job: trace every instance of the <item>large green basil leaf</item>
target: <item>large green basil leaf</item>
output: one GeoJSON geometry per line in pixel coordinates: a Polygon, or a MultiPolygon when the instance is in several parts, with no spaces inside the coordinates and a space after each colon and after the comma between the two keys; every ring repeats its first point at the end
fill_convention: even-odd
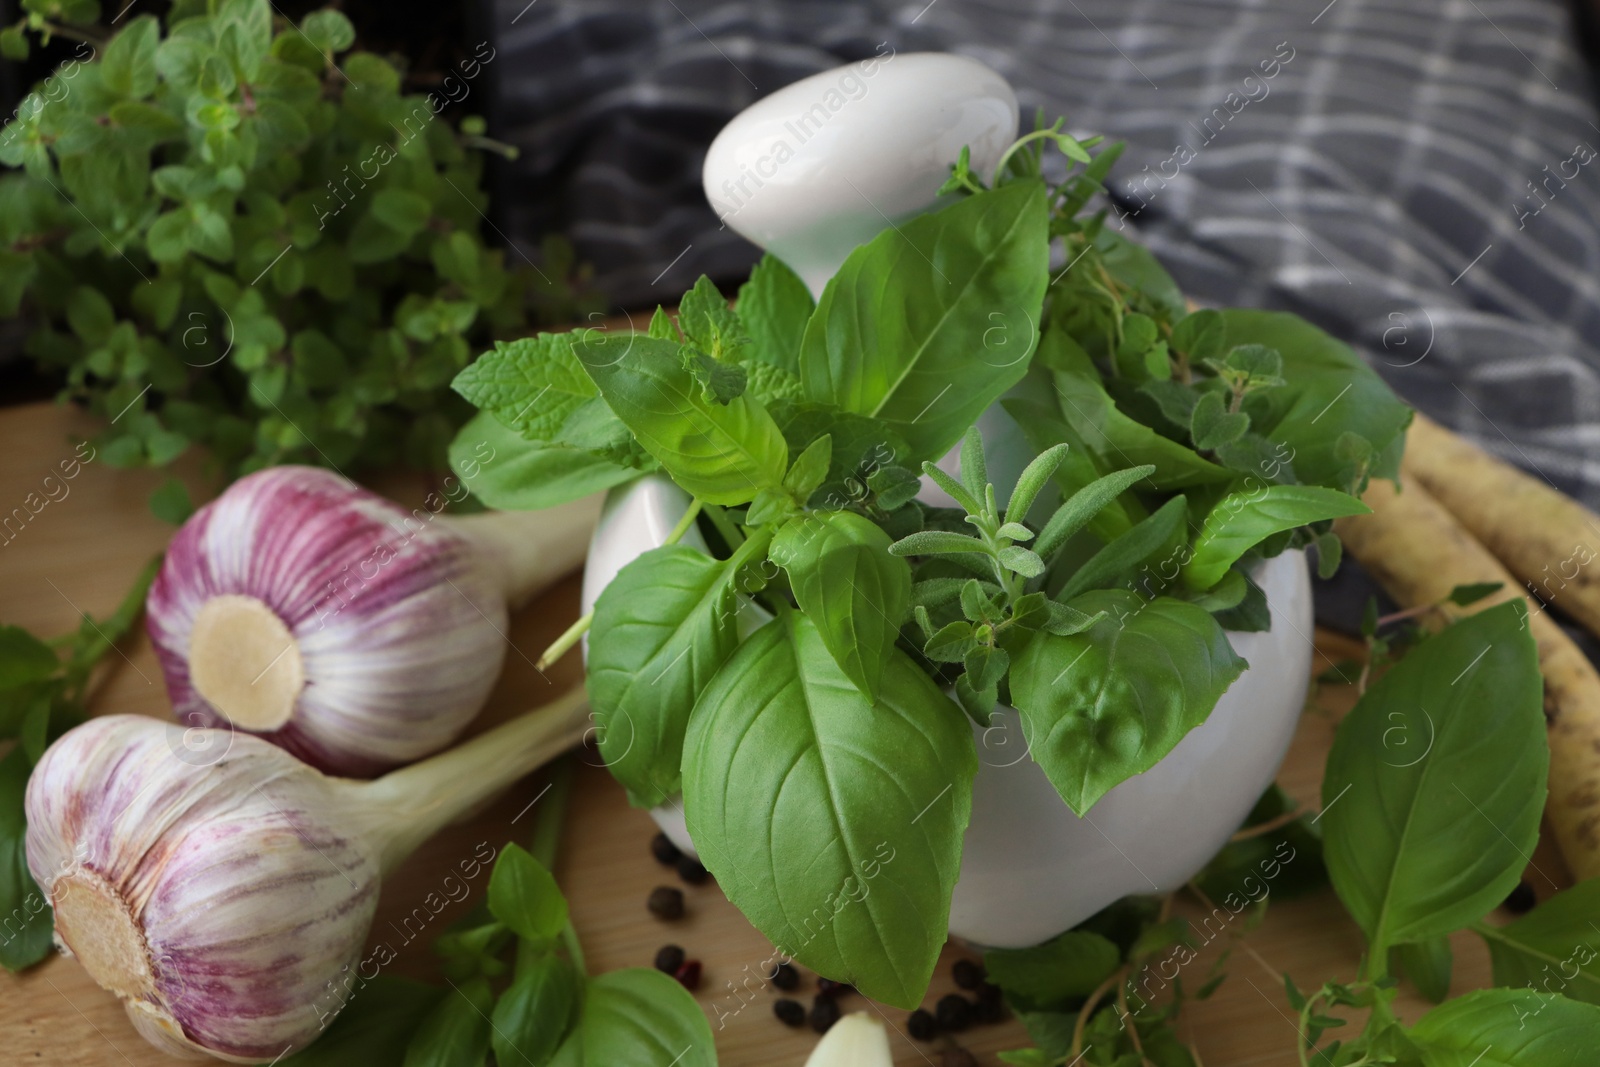
{"type": "Polygon", "coordinates": [[[891,650],[877,702],[869,701],[834,662],[810,619],[795,613],[760,629],[743,643],[699,698],[685,744],[683,790],[688,829],[702,859],[732,903],[781,951],[822,974],[852,983],[865,995],[910,1010],[921,1001],[947,934],[948,913],[970,811],[976,753],[966,715],[900,650],[891,650]]]}
{"type": "Polygon", "coordinates": [[[0,916],[5,916],[3,936],[0,940],[0,964],[12,971],[19,971],[38,962],[49,953],[52,943],[52,914],[48,901],[33,879],[26,862],[25,848],[26,822],[24,796],[31,765],[22,746],[18,744],[0,760],[0,916]]]}
{"type": "Polygon", "coordinates": [[[1534,988],[1593,1004],[1600,1004],[1600,909],[1600,880],[1586,880],[1556,895],[1526,915],[1500,928],[1481,923],[1473,926],[1489,947],[1495,985],[1534,988]]]}
{"type": "Polygon", "coordinates": [[[552,440],[568,416],[598,394],[596,386],[573,353],[571,334],[543,333],[509,342],[497,341],[493,350],[484,354],[456,375],[451,388],[482,410],[494,414],[501,422],[529,439],[552,440]]]}
{"type": "Polygon", "coordinates": [[[1328,758],[1323,788],[1325,858],[1334,888],[1380,958],[1393,945],[1436,937],[1466,926],[1500,903],[1515,885],[1536,842],[1549,764],[1535,644],[1525,622],[1525,606],[1518,600],[1472,615],[1418,645],[1367,691],[1341,725],[1328,758]]]}
{"type": "Polygon", "coordinates": [[[804,282],[784,262],[767,253],[756,265],[746,283],[739,289],[735,307],[751,343],[750,355],[754,359],[797,375],[799,371],[799,353],[806,325],[816,305],[804,282]]]}
{"type": "Polygon", "coordinates": [[[1012,697],[1021,715],[1029,752],[1074,812],[1081,815],[1117,784],[1152,767],[1208,716],[1219,698],[1246,666],[1211,615],[1194,604],[1163,597],[1149,600],[1126,590],[1098,590],[1080,596],[1070,605],[1087,613],[1107,612],[1107,617],[1083,633],[1065,637],[1038,631],[1014,658],[1010,678],[1012,697]]]}
{"type": "Polygon", "coordinates": [[[591,330],[573,349],[615,414],[636,434],[641,444],[684,490],[708,503],[730,505],[750,501],[761,489],[778,485],[787,466],[787,450],[782,433],[763,406],[748,396],[738,396],[726,404],[710,400],[681,361],[679,344],[639,334],[614,336],[591,330]]]}
{"type": "Polygon", "coordinates": [[[912,445],[914,459],[936,459],[957,442],[981,412],[1024,375],[1034,345],[1048,271],[1048,234],[1043,185],[1036,181],[1019,181],[890,228],[852,253],[827,285],[806,329],[800,355],[800,372],[807,398],[883,419],[912,445]]]}
{"type": "Polygon", "coordinates": [[[690,993],[675,979],[655,969],[631,968],[606,973],[587,981],[579,1020],[550,1062],[550,1067],[619,1067],[623,1065],[671,1065],[675,1067],[716,1067],[717,1060],[709,1021],[690,993]]]}
{"type": "Polygon", "coordinates": [[[1409,1033],[1410,1038],[1421,1050],[1425,1067],[1593,1067],[1600,1044],[1600,1008],[1561,997],[1527,990],[1492,989],[1469,992],[1428,1012],[1409,1033]]]}
{"type": "Polygon", "coordinates": [[[821,640],[839,667],[872,701],[877,699],[883,669],[909,608],[912,579],[908,561],[889,554],[891,539],[877,524],[851,511],[812,512],[789,520],[774,537],[770,558],[787,572],[798,606],[816,624],[821,640]]]}
{"type": "Polygon", "coordinates": [[[543,444],[523,437],[484,410],[462,427],[449,447],[449,464],[454,473],[487,506],[501,510],[536,510],[547,508],[608,489],[638,476],[641,471],[577,449],[543,444]]]}
{"type": "Polygon", "coordinates": [[[650,550],[622,568],[597,599],[589,641],[587,688],[597,724],[599,750],[614,777],[626,787],[634,804],[651,808],[678,792],[685,730],[698,695],[733,651],[738,639],[736,621],[738,605],[734,582],[737,566],[733,560],[719,561],[685,545],[669,545],[650,550]]]}
{"type": "Polygon", "coordinates": [[[1245,553],[1273,534],[1329,519],[1367,513],[1371,510],[1354,497],[1339,491],[1318,486],[1276,485],[1226,495],[1209,511],[1193,544],[1193,555],[1181,570],[1185,583],[1195,590],[1207,590],[1217,583],[1245,553]]]}
{"type": "Polygon", "coordinates": [[[1236,473],[1208,461],[1188,447],[1165,437],[1119,410],[1086,351],[1060,327],[1047,328],[1040,343],[1039,362],[1055,371],[1054,382],[1060,413],[1084,443],[1099,458],[1101,470],[1109,471],[1152,463],[1156,468],[1147,485],[1160,492],[1233,480],[1236,473]]]}
{"type": "Polygon", "coordinates": [[[1293,450],[1293,469],[1301,482],[1348,490],[1345,476],[1350,460],[1339,455],[1338,441],[1347,432],[1369,441],[1374,455],[1373,476],[1397,480],[1404,433],[1414,414],[1350,347],[1292,314],[1229,308],[1221,312],[1229,345],[1260,344],[1280,351],[1285,385],[1256,392],[1245,402],[1255,431],[1293,450]]]}

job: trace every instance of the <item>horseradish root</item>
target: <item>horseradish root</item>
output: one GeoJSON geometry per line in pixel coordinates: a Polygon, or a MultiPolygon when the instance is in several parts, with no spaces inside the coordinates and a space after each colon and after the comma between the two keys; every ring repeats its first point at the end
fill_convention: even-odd
{"type": "Polygon", "coordinates": [[[191,729],[132,714],[96,718],[66,733],[45,752],[29,780],[26,797],[28,867],[53,907],[57,944],[79,960],[96,982],[120,998],[139,1033],[165,1052],[248,1063],[272,1061],[311,1042],[346,1000],[341,971],[356,964],[376,908],[379,881],[424,840],[465,812],[581,739],[588,722],[581,688],[446,753],[369,782],[328,777],[260,738],[213,729],[191,729]]]}
{"type": "MultiPolygon", "coordinates": [[[[1336,520],[1335,528],[1347,549],[1402,606],[1437,605],[1445,618],[1459,617],[1520,595],[1514,577],[1441,504],[1413,481],[1400,493],[1387,481],[1374,480],[1363,498],[1373,514],[1336,520]],[[1503,589],[1464,608],[1446,600],[1457,585],[1504,582],[1503,589]]],[[[1529,602],[1529,618],[1545,681],[1544,705],[1551,749],[1548,817],[1568,865],[1577,879],[1600,876],[1600,714],[1600,674],[1565,633],[1534,603],[1529,602]]]]}
{"type": "Polygon", "coordinates": [[[147,622],[178,720],[188,726],[231,727],[259,735],[327,773],[365,777],[423,757],[447,746],[480,710],[498,676],[506,648],[507,610],[581,563],[598,511],[598,497],[538,512],[448,517],[426,509],[408,511],[326,470],[287,465],[247,476],[194,515],[175,536],[147,601],[147,622]]]}
{"type": "Polygon", "coordinates": [[[1421,484],[1479,541],[1525,584],[1534,596],[1600,635],[1600,536],[1600,516],[1539,479],[1504,462],[1419,414],[1412,424],[1403,470],[1421,484]]]}

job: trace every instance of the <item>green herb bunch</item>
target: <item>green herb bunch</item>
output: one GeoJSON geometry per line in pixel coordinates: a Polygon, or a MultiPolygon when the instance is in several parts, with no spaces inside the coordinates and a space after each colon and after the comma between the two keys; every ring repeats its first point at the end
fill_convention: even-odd
{"type": "Polygon", "coordinates": [[[451,448],[457,466],[490,505],[537,508],[656,472],[682,491],[686,514],[667,542],[624,567],[557,652],[589,626],[588,685],[604,758],[637,805],[681,800],[699,855],[728,896],[783,953],[892,1005],[916,1006],[943,944],[977,767],[972,727],[1002,702],[1018,709],[1031,754],[1072,810],[1085,813],[1112,787],[1154,765],[1206,716],[1243,667],[1224,630],[1266,627],[1266,602],[1248,575],[1259,560],[1314,541],[1331,548],[1330,520],[1365,510],[1353,496],[1373,474],[1391,476],[1410,412],[1349,349],[1290,315],[1187,311],[1155,260],[1082,213],[1116,153],[1046,128],[1022,140],[989,186],[958,166],[951,205],[891,228],[851,253],[816,301],[786,265],[766,257],[730,305],[703,277],[671,317],[659,309],[646,331],[541,334],[483,355],[454,384],[480,411],[451,448]],[[986,450],[975,424],[998,401],[1012,417],[1012,442],[986,450]],[[1068,177],[1051,185],[1038,176],[1043,146],[1054,141],[1069,157],[1068,177]],[[925,477],[958,506],[938,507],[919,499],[925,477]],[[957,477],[937,465],[959,443],[957,477]],[[1031,445],[1032,464],[1004,466],[1031,445]],[[474,470],[484,445],[500,458],[474,470]]]}
{"type": "Polygon", "coordinates": [[[400,69],[374,54],[350,51],[355,31],[339,11],[318,11],[295,26],[276,16],[268,0],[177,0],[161,25],[154,16],[132,16],[113,29],[94,26],[100,5],[84,0],[24,0],[24,19],[0,34],[6,55],[26,54],[30,33],[77,38],[80,52],[28,95],[0,134],[0,163],[20,170],[0,178],[0,315],[27,314],[36,324],[26,349],[43,367],[66,374],[66,395],[84,400],[109,423],[96,447],[113,465],[166,464],[192,443],[203,445],[228,476],[287,461],[351,468],[370,462],[442,463],[446,444],[470,410],[444,387],[489,338],[518,331],[532,302],[556,319],[572,312],[565,260],[514,266],[479,238],[484,206],[482,119],[467,118],[458,130],[437,115],[449,102],[465,100],[495,53],[485,44],[451,73],[452,96],[405,94],[400,69]]]}

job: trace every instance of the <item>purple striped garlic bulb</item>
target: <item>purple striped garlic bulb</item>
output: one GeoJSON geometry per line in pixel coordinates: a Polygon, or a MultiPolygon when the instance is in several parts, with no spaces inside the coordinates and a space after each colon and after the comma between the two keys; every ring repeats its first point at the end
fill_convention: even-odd
{"type": "Polygon", "coordinates": [[[272,1061],[310,1043],[342,1008],[375,911],[380,880],[430,835],[580,739],[588,723],[581,686],[554,702],[435,757],[369,782],[329,777],[260,738],[213,729],[189,729],[138,715],[97,717],[63,735],[46,751],[30,777],[26,794],[28,868],[53,907],[56,945],[79,961],[98,984],[119,997],[139,1034],[170,1055],[203,1054],[242,1064],[272,1061]]]}
{"type": "Polygon", "coordinates": [[[246,476],[190,518],[175,536],[147,600],[147,624],[178,720],[193,727],[232,727],[261,736],[327,773],[367,777],[446,748],[481,708],[498,677],[506,649],[507,610],[581,562],[598,512],[598,497],[538,512],[481,514],[457,518],[437,514],[446,501],[433,493],[428,507],[408,511],[324,469],[285,465],[246,476]]]}

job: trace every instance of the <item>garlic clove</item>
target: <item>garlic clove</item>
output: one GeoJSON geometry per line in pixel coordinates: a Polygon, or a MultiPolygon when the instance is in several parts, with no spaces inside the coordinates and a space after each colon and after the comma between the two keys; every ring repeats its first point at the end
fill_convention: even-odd
{"type": "Polygon", "coordinates": [[[545,512],[475,516],[459,522],[423,509],[407,511],[325,469],[277,467],[245,477],[191,517],[174,538],[147,602],[147,623],[179,722],[196,727],[232,727],[261,735],[321,770],[343,776],[370,776],[439,751],[453,741],[482,707],[500,672],[506,648],[507,599],[520,597],[580,562],[599,502],[581,501],[545,512]]]}
{"type": "Polygon", "coordinates": [[[892,1067],[892,1058],[886,1031],[882,1023],[863,1012],[855,1012],[840,1018],[823,1036],[806,1062],[805,1067],[892,1067]]]}

